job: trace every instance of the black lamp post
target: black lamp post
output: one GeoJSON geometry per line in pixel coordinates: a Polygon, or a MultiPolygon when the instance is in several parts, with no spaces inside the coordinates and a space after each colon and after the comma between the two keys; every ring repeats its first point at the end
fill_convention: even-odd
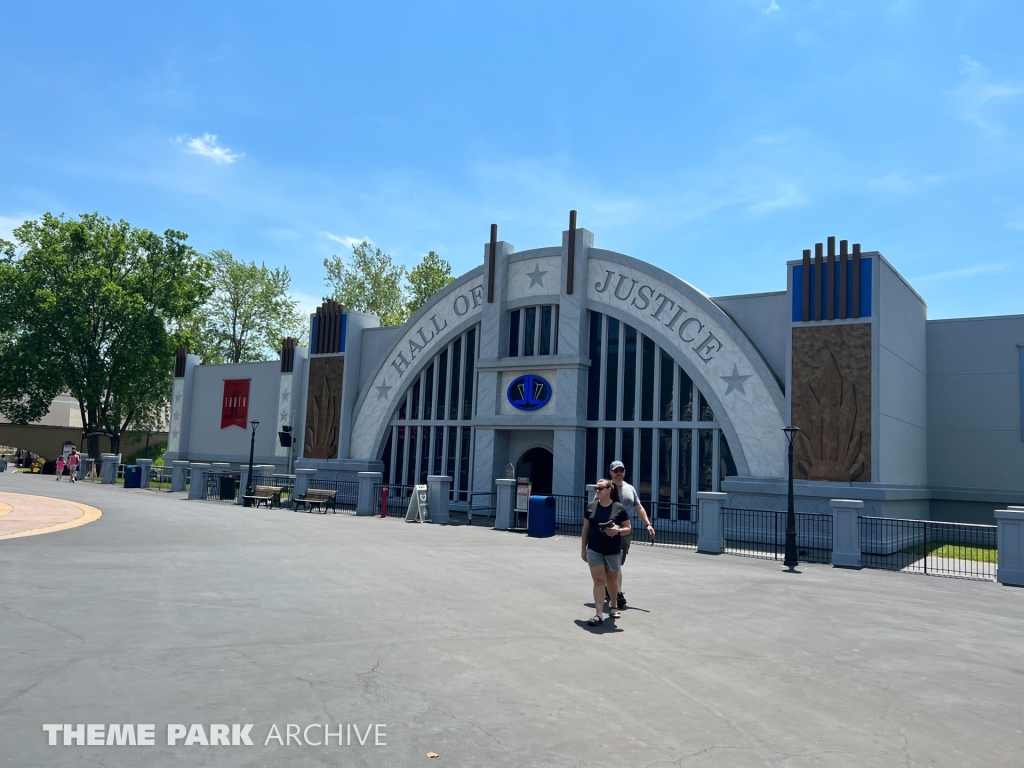
{"type": "Polygon", "coordinates": [[[796,541],[796,525],[794,503],[793,478],[793,440],[799,428],[788,426],[782,430],[786,435],[788,443],[788,500],[786,530],[784,567],[793,570],[798,564],[798,553],[796,541]]]}
{"type": "Polygon", "coordinates": [[[250,507],[252,503],[251,497],[254,491],[253,465],[254,457],[254,447],[256,430],[259,425],[259,421],[253,419],[250,423],[252,428],[247,482],[243,499],[243,507],[250,507]]]}

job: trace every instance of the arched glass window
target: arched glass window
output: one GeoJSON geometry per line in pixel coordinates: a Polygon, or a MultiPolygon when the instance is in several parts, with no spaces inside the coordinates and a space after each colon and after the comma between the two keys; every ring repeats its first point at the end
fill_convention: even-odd
{"type": "Polygon", "coordinates": [[[558,318],[558,305],[542,305],[512,310],[509,315],[508,357],[513,357],[557,354],[558,318]]]}
{"type": "Polygon", "coordinates": [[[626,465],[627,481],[636,487],[642,500],[654,517],[687,519],[689,505],[696,504],[698,491],[719,490],[722,478],[738,474],[728,443],[705,396],[669,353],[630,325],[596,312],[590,312],[589,350],[591,363],[587,390],[586,483],[607,475],[611,461],[620,460],[626,465]]]}
{"type": "Polygon", "coordinates": [[[426,483],[428,474],[446,474],[452,478],[452,499],[465,501],[471,487],[472,432],[471,421],[474,414],[475,364],[478,354],[478,334],[475,326],[455,339],[431,360],[396,402],[389,433],[380,457],[384,464],[384,482],[413,485],[426,483]]]}

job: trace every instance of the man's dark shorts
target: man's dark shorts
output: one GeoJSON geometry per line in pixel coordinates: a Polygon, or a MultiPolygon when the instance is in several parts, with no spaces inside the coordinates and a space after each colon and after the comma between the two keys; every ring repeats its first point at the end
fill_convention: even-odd
{"type": "Polygon", "coordinates": [[[621,563],[624,563],[629,550],[631,539],[631,534],[621,537],[621,563]]]}

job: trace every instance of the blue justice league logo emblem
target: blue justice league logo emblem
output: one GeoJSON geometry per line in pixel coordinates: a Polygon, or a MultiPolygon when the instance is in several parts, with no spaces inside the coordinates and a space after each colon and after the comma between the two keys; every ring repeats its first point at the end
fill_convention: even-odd
{"type": "Polygon", "coordinates": [[[551,397],[552,391],[550,384],[542,377],[535,375],[522,375],[512,381],[507,390],[507,399],[514,408],[524,411],[534,411],[538,410],[548,403],[551,397]]]}

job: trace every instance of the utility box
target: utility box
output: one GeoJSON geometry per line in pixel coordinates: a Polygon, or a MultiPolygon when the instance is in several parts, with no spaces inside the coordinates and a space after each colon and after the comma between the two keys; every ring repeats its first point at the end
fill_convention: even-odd
{"type": "Polygon", "coordinates": [[[232,475],[221,475],[220,479],[219,496],[220,500],[235,500],[237,493],[237,478],[232,475]]]}
{"type": "Polygon", "coordinates": [[[529,511],[527,527],[528,536],[542,538],[554,536],[556,531],[555,512],[555,500],[553,496],[546,496],[534,495],[529,498],[529,511]]]}
{"type": "Polygon", "coordinates": [[[141,488],[142,471],[141,467],[134,465],[129,465],[125,468],[124,477],[124,488],[141,488]]]}

